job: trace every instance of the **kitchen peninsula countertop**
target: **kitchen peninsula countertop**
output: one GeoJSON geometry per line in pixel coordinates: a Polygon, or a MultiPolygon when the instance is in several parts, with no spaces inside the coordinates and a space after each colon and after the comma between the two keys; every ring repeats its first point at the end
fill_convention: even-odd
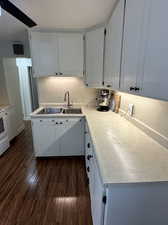
{"type": "MultiPolygon", "coordinates": [[[[103,184],[107,185],[111,184],[130,183],[135,183],[158,182],[168,181],[168,150],[150,137],[134,125],[121,116],[110,111],[108,112],[99,112],[93,107],[82,107],[83,114],[76,115],[67,114],[69,115],[61,114],[63,115],[57,114],[51,115],[52,117],[56,116],[85,116],[88,124],[94,147],[94,149],[103,183],[103,184]]],[[[34,113],[30,116],[33,118],[38,117],[51,117],[46,115],[38,115],[34,113]]]]}
{"type": "Polygon", "coordinates": [[[125,183],[134,183],[157,182],[168,181],[168,150],[150,137],[134,125],[121,116],[110,111],[108,112],[98,112],[95,108],[87,107],[83,107],[83,113],[85,114],[88,124],[93,142],[98,163],[103,182],[104,184],[125,183]]]}

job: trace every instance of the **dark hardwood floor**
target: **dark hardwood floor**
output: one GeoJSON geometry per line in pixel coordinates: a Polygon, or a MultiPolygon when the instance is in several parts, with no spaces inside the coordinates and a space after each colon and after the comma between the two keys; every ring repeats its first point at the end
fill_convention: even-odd
{"type": "Polygon", "coordinates": [[[87,183],[83,158],[55,158],[35,159],[33,152],[30,124],[26,124],[26,130],[19,135],[11,144],[10,148],[4,155],[0,157],[0,225],[92,225],[89,192],[87,183]]]}

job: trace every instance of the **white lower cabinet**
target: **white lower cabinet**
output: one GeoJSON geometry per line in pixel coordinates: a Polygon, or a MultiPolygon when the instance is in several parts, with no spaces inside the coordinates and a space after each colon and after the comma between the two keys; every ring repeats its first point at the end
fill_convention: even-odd
{"type": "Polygon", "coordinates": [[[34,148],[36,157],[55,156],[65,156],[84,155],[84,122],[83,118],[64,118],[44,119],[34,118],[36,119],[32,119],[32,126],[33,136],[34,148]]]}
{"type": "Polygon", "coordinates": [[[104,191],[104,186],[102,183],[101,178],[99,172],[99,170],[97,166],[96,159],[93,157],[91,160],[91,164],[90,173],[91,173],[89,185],[90,189],[91,199],[91,204],[92,214],[93,224],[96,225],[103,225],[104,213],[105,204],[103,203],[104,191]]]}
{"type": "Polygon", "coordinates": [[[87,170],[87,174],[89,179],[89,187],[91,203],[91,211],[92,215],[93,225],[152,225],[156,225],[160,224],[163,225],[167,225],[168,223],[167,208],[168,210],[168,197],[167,193],[168,187],[168,182],[157,182],[149,183],[151,182],[141,183],[113,183],[103,184],[102,182],[99,168],[95,153],[94,146],[92,143],[92,139],[89,130],[88,126],[86,123],[85,132],[85,157],[87,170]]]}
{"type": "MultiPolygon", "coordinates": [[[[60,155],[60,147],[59,149],[60,144],[59,137],[57,130],[57,128],[58,130],[60,125],[56,125],[56,120],[52,120],[46,119],[45,120],[41,119],[37,119],[33,121],[32,122],[33,138],[35,154],[37,156],[47,156],[60,155]]],[[[58,119],[57,122],[58,123],[59,123],[58,119]]]]}
{"type": "Polygon", "coordinates": [[[166,182],[154,182],[152,183],[149,182],[145,183],[139,183],[111,184],[107,189],[107,201],[105,209],[104,225],[138,225],[168,225],[167,207],[168,209],[168,195],[167,197],[168,183],[166,182]]]}
{"type": "Polygon", "coordinates": [[[104,185],[102,184],[101,177],[99,173],[99,169],[97,165],[96,158],[94,153],[94,149],[87,124],[86,123],[85,138],[85,159],[86,165],[87,175],[89,179],[89,185],[91,204],[91,209],[92,215],[93,225],[103,225],[104,215],[104,209],[105,205],[103,201],[103,199],[105,192],[104,185]]]}
{"type": "Polygon", "coordinates": [[[80,118],[76,118],[72,119],[65,119],[62,125],[62,127],[60,141],[61,142],[60,147],[61,155],[64,156],[69,156],[69,153],[71,156],[76,155],[84,155],[84,120],[80,118]]]}

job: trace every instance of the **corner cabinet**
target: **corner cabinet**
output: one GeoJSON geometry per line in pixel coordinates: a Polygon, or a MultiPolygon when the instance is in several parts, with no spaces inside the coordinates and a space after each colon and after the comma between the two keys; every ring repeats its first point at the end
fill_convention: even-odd
{"type": "Polygon", "coordinates": [[[85,51],[86,49],[85,56],[86,71],[85,74],[85,82],[86,86],[91,87],[102,87],[103,85],[103,73],[104,65],[103,67],[104,61],[104,28],[99,28],[94,30],[93,30],[86,33],[85,40],[85,51]]]}
{"type": "Polygon", "coordinates": [[[105,49],[104,78],[104,86],[108,88],[111,88],[117,90],[119,89],[120,75],[121,60],[122,46],[123,27],[124,21],[125,0],[121,0],[116,2],[116,4],[109,22],[106,28],[105,49]]]}
{"type": "Polygon", "coordinates": [[[29,38],[30,40],[31,53],[33,65],[33,69],[34,77],[55,76],[77,76],[82,77],[83,75],[84,53],[84,49],[83,34],[79,33],[54,33],[34,32],[30,32],[29,38]]]}
{"type": "Polygon", "coordinates": [[[49,118],[43,119],[37,118],[33,118],[32,121],[33,142],[34,146],[35,154],[36,157],[57,156],[71,156],[84,155],[84,119],[82,118],[53,118],[55,119],[49,118]]]}

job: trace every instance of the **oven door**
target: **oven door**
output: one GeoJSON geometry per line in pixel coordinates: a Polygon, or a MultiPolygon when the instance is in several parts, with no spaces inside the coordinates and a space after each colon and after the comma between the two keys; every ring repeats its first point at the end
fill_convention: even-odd
{"type": "Polygon", "coordinates": [[[0,139],[1,141],[6,134],[6,130],[5,127],[4,118],[2,117],[0,117],[0,139]]]}

